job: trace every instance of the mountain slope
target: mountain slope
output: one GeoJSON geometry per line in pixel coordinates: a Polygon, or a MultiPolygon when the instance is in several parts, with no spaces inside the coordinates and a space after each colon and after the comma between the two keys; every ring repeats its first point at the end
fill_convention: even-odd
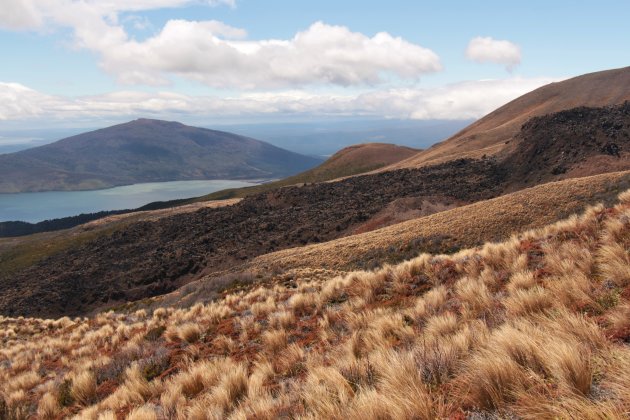
{"type": "Polygon", "coordinates": [[[537,184],[559,179],[586,176],[604,172],[610,172],[630,169],[630,101],[622,104],[600,108],[579,107],[530,119],[522,127],[519,133],[514,137],[516,145],[508,155],[504,157],[502,163],[511,174],[512,189],[517,189],[525,185],[537,184]]]}
{"type": "Polygon", "coordinates": [[[187,126],[179,123],[156,120],[140,119],[131,122],[67,138],[51,144],[7,155],[0,155],[0,193],[32,191],[93,189],[143,182],[204,179],[245,179],[285,177],[310,168],[320,163],[318,159],[297,154],[254,139],[225,132],[187,126]]]}
{"type": "MultiPolygon", "coordinates": [[[[601,202],[610,205],[615,204],[617,195],[630,187],[630,171],[623,171],[549,183],[407,221],[365,233],[344,237],[327,242],[282,250],[257,257],[243,265],[235,267],[233,271],[254,272],[280,272],[298,269],[326,269],[331,270],[368,269],[381,266],[385,263],[395,263],[423,252],[442,254],[479,245],[487,241],[501,241],[522,230],[538,228],[584,210],[586,206],[601,202]]],[[[205,281],[212,281],[210,276],[205,281]]]]}
{"type": "Polygon", "coordinates": [[[502,243],[488,243],[479,248],[463,250],[451,256],[426,254],[376,271],[356,271],[344,276],[287,277],[272,283],[226,292],[213,302],[188,307],[101,313],[91,319],[0,318],[0,418],[117,418],[140,419],[176,418],[457,419],[627,419],[630,412],[630,293],[630,190],[619,195],[620,203],[614,207],[594,206],[580,215],[534,231],[521,232],[502,243]]]}
{"type": "Polygon", "coordinates": [[[423,166],[465,157],[477,157],[506,153],[518,142],[511,141],[526,121],[533,117],[561,111],[580,106],[600,107],[619,104],[630,99],[630,67],[592,73],[544,86],[520,97],[499,108],[448,139],[429,148],[408,159],[381,170],[423,166]]]}
{"type": "Polygon", "coordinates": [[[258,255],[280,249],[329,240],[352,233],[353,228],[363,223],[394,200],[409,196],[435,197],[439,200],[444,191],[449,191],[447,199],[462,202],[479,201],[499,194],[503,174],[489,161],[462,161],[429,168],[394,171],[375,175],[354,177],[337,182],[287,187],[249,196],[233,206],[198,211],[165,218],[152,222],[133,222],[120,229],[91,237],[76,246],[67,246],[27,267],[17,267],[16,273],[9,271],[18,257],[10,250],[0,253],[0,314],[54,315],[85,313],[98,307],[131,301],[168,292],[206,273],[220,271],[258,255]]]}
{"type": "Polygon", "coordinates": [[[336,153],[320,165],[304,172],[278,181],[244,188],[223,190],[198,198],[193,201],[208,200],[216,200],[232,198],[239,198],[256,193],[267,191],[280,187],[298,184],[323,182],[343,177],[362,174],[400,161],[416,154],[419,150],[408,147],[382,143],[366,143],[346,147],[336,153]]]}
{"type": "Polygon", "coordinates": [[[420,151],[409,147],[382,143],[365,143],[346,147],[336,153],[319,166],[302,173],[289,178],[289,180],[299,182],[321,182],[352,175],[364,173],[381,167],[395,163],[412,156],[420,151]]]}

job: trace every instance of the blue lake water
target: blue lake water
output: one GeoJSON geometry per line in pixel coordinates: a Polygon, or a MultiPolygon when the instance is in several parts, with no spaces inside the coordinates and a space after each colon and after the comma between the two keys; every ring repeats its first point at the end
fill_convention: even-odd
{"type": "Polygon", "coordinates": [[[15,221],[38,222],[44,220],[77,215],[83,213],[91,213],[108,210],[133,209],[155,201],[163,201],[200,196],[224,189],[255,185],[251,182],[230,180],[202,180],[198,181],[181,181],[137,184],[100,190],[80,191],[64,191],[6,194],[0,194],[0,221],[15,221]]]}

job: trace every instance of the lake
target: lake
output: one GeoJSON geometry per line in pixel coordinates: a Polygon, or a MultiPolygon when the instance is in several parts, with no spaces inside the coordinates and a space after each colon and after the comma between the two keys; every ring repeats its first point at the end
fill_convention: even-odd
{"type": "Polygon", "coordinates": [[[110,210],[133,209],[157,201],[163,201],[200,196],[228,188],[235,188],[256,185],[252,182],[231,180],[201,180],[197,181],[181,181],[137,184],[106,189],[85,191],[60,191],[10,194],[0,194],[0,222],[7,221],[22,221],[34,223],[39,221],[77,215],[83,213],[91,213],[110,210]]]}

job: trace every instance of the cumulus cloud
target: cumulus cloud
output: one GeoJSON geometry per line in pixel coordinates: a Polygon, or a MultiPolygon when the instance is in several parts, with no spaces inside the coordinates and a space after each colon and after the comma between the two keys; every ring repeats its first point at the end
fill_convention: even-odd
{"type": "MultiPolygon", "coordinates": [[[[176,76],[200,82],[212,87],[250,89],[273,88],[290,88],[308,85],[371,85],[388,81],[394,78],[412,81],[427,73],[439,71],[442,67],[438,56],[431,50],[383,32],[370,36],[352,31],[348,28],[317,22],[289,39],[278,40],[274,39],[246,40],[247,31],[216,21],[169,20],[154,37],[141,41],[135,40],[128,34],[119,19],[119,14],[163,7],[176,7],[199,2],[190,0],[3,0],[11,4],[0,10],[0,26],[7,28],[33,29],[55,27],[72,28],[75,46],[93,51],[99,56],[101,67],[124,84],[167,85],[176,76]]],[[[234,0],[215,0],[205,3],[235,5],[234,0]]],[[[142,21],[145,26],[150,22],[142,21]]]]}
{"type": "Polygon", "coordinates": [[[522,78],[510,78],[502,80],[469,81],[432,89],[395,89],[366,92],[354,95],[320,94],[309,93],[302,90],[252,93],[231,97],[193,96],[170,92],[153,93],[134,91],[123,91],[94,96],[73,98],[47,95],[19,84],[11,83],[0,83],[0,120],[30,121],[35,120],[66,120],[71,121],[107,118],[135,118],[139,116],[174,119],[196,117],[212,119],[223,118],[276,117],[285,118],[292,115],[313,117],[324,116],[360,116],[380,118],[423,119],[462,119],[479,118],[520,95],[556,80],[545,78],[526,79],[522,78]]]}
{"type": "Polygon", "coordinates": [[[128,84],[153,82],[164,84],[168,82],[168,75],[174,74],[201,82],[207,85],[220,88],[231,87],[247,89],[292,87],[329,84],[343,86],[376,84],[386,79],[388,74],[402,78],[415,80],[423,74],[440,70],[441,66],[438,56],[430,50],[385,33],[379,33],[371,37],[352,31],[342,26],[332,26],[318,21],[289,40],[265,40],[251,41],[234,39],[244,37],[244,31],[216,22],[195,22],[180,20],[170,20],[159,34],[143,42],[128,41],[115,48],[102,50],[102,65],[105,70],[118,76],[119,80],[128,84]]]}
{"type": "Polygon", "coordinates": [[[496,40],[490,37],[475,37],[470,41],[466,50],[466,54],[467,58],[473,61],[482,63],[487,62],[495,63],[505,65],[507,70],[510,71],[521,62],[521,51],[519,46],[507,40],[496,40]]]}

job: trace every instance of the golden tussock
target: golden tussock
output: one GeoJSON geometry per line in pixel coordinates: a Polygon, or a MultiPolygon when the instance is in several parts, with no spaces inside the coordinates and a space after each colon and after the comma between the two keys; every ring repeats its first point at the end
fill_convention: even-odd
{"type": "Polygon", "coordinates": [[[513,418],[627,418],[630,412],[630,288],[630,197],[626,192],[615,207],[592,206],[581,215],[537,229],[509,236],[507,241],[464,250],[450,256],[425,254],[397,265],[387,265],[374,271],[357,271],[346,274],[303,268],[292,272],[288,279],[229,291],[215,301],[186,308],[171,307],[125,313],[109,312],[86,318],[52,320],[0,317],[0,418],[30,418],[141,419],[184,418],[305,418],[355,419],[374,418],[419,419],[476,417],[513,418]]]}

